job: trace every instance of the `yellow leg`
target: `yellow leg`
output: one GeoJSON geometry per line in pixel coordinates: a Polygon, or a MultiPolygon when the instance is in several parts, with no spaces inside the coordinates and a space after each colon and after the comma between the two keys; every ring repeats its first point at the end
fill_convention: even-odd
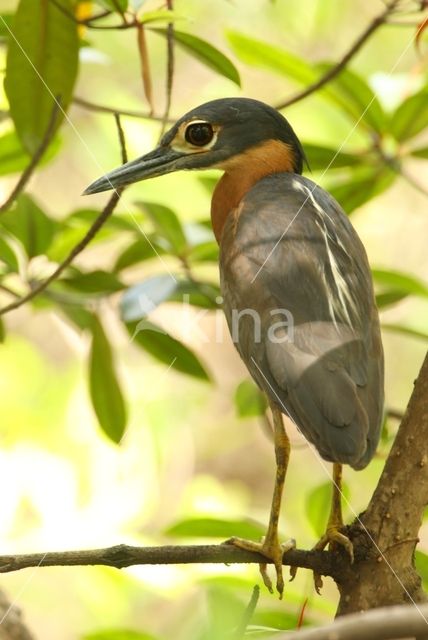
{"type": "MultiPolygon", "coordinates": [[[[255,542],[238,538],[231,538],[228,542],[246,550],[255,551],[261,553],[274,562],[276,573],[276,587],[281,599],[284,588],[283,569],[282,561],[283,554],[290,549],[295,547],[295,540],[290,540],[280,545],[278,535],[278,524],[283,490],[290,452],[290,443],[284,427],[281,411],[272,403],[271,407],[273,419],[276,466],[276,478],[271,507],[269,523],[266,535],[261,542],[255,542]]],[[[267,573],[266,564],[260,564],[260,570],[264,583],[271,593],[273,593],[272,583],[267,573]]]]}
{"type": "MultiPolygon", "coordinates": [[[[342,465],[338,463],[333,463],[333,490],[330,514],[327,525],[326,532],[315,546],[314,550],[323,550],[327,545],[334,544],[338,544],[344,547],[348,554],[352,563],[354,558],[353,553],[353,546],[351,540],[340,531],[344,528],[342,513],[341,497],[342,495],[342,465]]],[[[314,573],[315,588],[319,594],[322,586],[322,580],[320,575],[314,573]]]]}

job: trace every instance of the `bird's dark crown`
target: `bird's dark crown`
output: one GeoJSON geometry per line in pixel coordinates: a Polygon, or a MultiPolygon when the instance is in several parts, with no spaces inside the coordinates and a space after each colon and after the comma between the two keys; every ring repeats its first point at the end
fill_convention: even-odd
{"type": "Polygon", "coordinates": [[[304,152],[300,142],[286,118],[276,110],[263,102],[248,98],[226,98],[211,101],[201,105],[190,111],[177,121],[171,129],[166,133],[161,141],[161,146],[170,146],[174,148],[176,143],[186,144],[185,138],[188,127],[194,123],[206,123],[212,126],[214,130],[215,138],[208,146],[200,146],[198,156],[196,159],[190,146],[186,149],[192,166],[187,168],[199,168],[220,166],[225,161],[262,144],[275,141],[284,143],[292,157],[293,172],[301,174],[305,159],[304,152]]]}

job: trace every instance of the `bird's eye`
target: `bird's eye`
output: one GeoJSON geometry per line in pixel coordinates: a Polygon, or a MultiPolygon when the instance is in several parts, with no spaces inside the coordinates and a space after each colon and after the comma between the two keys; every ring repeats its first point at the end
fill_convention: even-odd
{"type": "Polygon", "coordinates": [[[191,144],[195,146],[204,146],[208,144],[213,139],[214,133],[212,126],[208,123],[204,122],[197,123],[191,124],[186,128],[185,135],[185,140],[191,144]]]}

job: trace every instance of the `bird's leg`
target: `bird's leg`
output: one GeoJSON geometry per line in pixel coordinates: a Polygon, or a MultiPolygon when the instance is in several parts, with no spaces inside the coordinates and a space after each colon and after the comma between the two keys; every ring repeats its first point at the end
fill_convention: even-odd
{"type": "MultiPolygon", "coordinates": [[[[333,490],[330,514],[327,525],[326,532],[315,546],[313,550],[322,550],[328,545],[336,543],[344,547],[348,554],[352,563],[354,558],[353,553],[353,545],[350,539],[341,532],[344,526],[342,514],[342,507],[341,503],[342,491],[342,465],[339,463],[333,463],[333,490]]],[[[319,594],[322,586],[322,580],[319,574],[314,573],[314,581],[316,590],[319,594]]]]}
{"type": "MultiPolygon", "coordinates": [[[[285,552],[295,547],[295,540],[290,540],[280,545],[278,534],[278,525],[284,482],[290,454],[290,443],[284,427],[281,411],[272,403],[271,407],[273,419],[276,466],[276,478],[271,507],[268,529],[266,535],[261,542],[255,542],[238,538],[231,538],[228,542],[246,550],[255,551],[264,555],[274,562],[276,573],[276,587],[281,599],[284,587],[282,558],[285,552]]],[[[267,573],[267,565],[264,563],[260,565],[260,570],[264,583],[271,593],[273,593],[272,583],[267,573]]]]}

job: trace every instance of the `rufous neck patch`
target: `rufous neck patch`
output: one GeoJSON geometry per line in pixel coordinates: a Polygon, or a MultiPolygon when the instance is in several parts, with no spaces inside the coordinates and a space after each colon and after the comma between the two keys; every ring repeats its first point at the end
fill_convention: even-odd
{"type": "Polygon", "coordinates": [[[216,166],[216,168],[224,169],[225,173],[217,184],[213,194],[211,205],[211,217],[213,230],[218,243],[220,243],[221,236],[227,216],[239,203],[244,196],[254,184],[264,177],[275,173],[295,171],[295,156],[291,146],[278,140],[267,140],[261,144],[244,151],[238,155],[232,157],[216,166]]]}

